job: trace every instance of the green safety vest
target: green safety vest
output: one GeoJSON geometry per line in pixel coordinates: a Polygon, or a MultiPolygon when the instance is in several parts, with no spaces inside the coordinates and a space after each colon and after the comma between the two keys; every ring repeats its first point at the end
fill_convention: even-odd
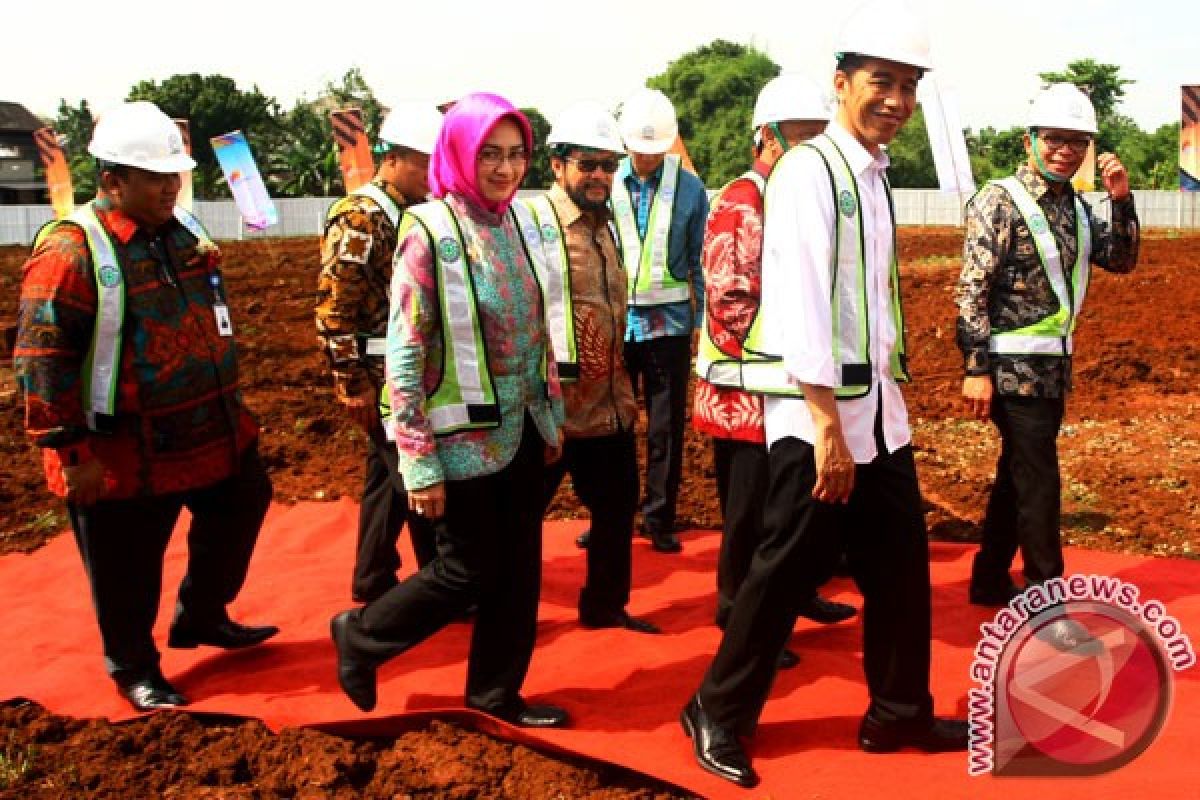
{"type": "MultiPolygon", "coordinates": [[[[89,430],[101,433],[111,432],[116,412],[116,403],[125,313],[125,284],[123,270],[119,262],[117,246],[97,215],[93,201],[79,207],[66,218],[46,225],[37,234],[34,244],[35,250],[53,230],[63,223],[75,224],[83,230],[89,250],[97,289],[97,307],[93,325],[93,332],[81,374],[85,417],[89,430]]],[[[175,207],[174,212],[175,219],[201,242],[212,246],[212,241],[198,219],[180,207],[175,207]]]]}
{"type": "Polygon", "coordinates": [[[689,301],[690,289],[686,280],[677,279],[670,271],[668,259],[670,230],[674,205],[681,169],[681,158],[675,154],[668,154],[663,162],[662,177],[654,196],[647,225],[647,237],[644,242],[640,236],[630,193],[625,185],[614,186],[611,202],[623,261],[627,271],[629,305],[635,307],[654,306],[689,301]]]}
{"type": "Polygon", "coordinates": [[[554,349],[558,373],[561,383],[575,382],[579,376],[578,351],[574,319],[569,260],[564,231],[557,213],[549,197],[544,194],[525,201],[537,230],[532,232],[521,229],[527,245],[532,251],[535,240],[542,243],[543,259],[535,259],[535,267],[540,268],[539,281],[544,291],[547,327],[554,349]]]}
{"type": "MultiPolygon", "coordinates": [[[[822,159],[830,176],[835,214],[834,246],[831,261],[831,286],[833,358],[841,379],[833,392],[838,399],[851,399],[864,396],[870,392],[873,372],[870,356],[870,343],[864,225],[857,181],[840,149],[828,135],[822,134],[788,152],[813,149],[822,159]]],[[[762,346],[762,317],[759,313],[752,324],[744,347],[756,357],[741,363],[741,387],[751,392],[777,396],[802,397],[803,393],[782,368],[782,358],[768,353],[762,346]]],[[[895,215],[890,186],[884,178],[893,233],[890,279],[891,294],[889,311],[897,339],[889,360],[892,376],[898,383],[910,380],[907,369],[904,320],[899,287],[899,275],[895,237],[895,215]]]]}
{"type": "MultiPolygon", "coordinates": [[[[413,224],[421,224],[434,252],[443,348],[443,360],[439,383],[426,399],[425,413],[436,435],[449,435],[466,430],[492,429],[501,425],[501,414],[492,377],[487,362],[486,344],[479,320],[476,296],[459,220],[443,199],[409,207],[401,223],[400,238],[404,237],[413,224]]],[[[540,276],[545,272],[543,243],[531,212],[519,202],[513,202],[510,209],[543,297],[540,276]]],[[[391,416],[389,385],[385,382],[380,399],[380,412],[385,420],[391,416]]],[[[540,366],[543,379],[547,378],[547,357],[543,349],[540,366]]],[[[393,435],[391,427],[384,425],[389,438],[393,435]]]]}
{"type": "Polygon", "coordinates": [[[1004,355],[1035,355],[1068,356],[1073,353],[1073,331],[1088,288],[1090,272],[1091,234],[1086,210],[1078,194],[1074,196],[1076,223],[1077,256],[1069,279],[1064,270],[1061,253],[1045,216],[1033,197],[1014,175],[994,183],[1010,195],[1031,233],[1044,271],[1059,304],[1057,311],[1032,324],[1017,329],[993,332],[989,339],[989,352],[1004,355]]]}

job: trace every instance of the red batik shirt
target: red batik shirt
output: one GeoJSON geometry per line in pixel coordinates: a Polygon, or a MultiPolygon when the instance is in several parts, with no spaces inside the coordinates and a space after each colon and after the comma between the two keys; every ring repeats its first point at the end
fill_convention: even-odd
{"type": "MultiPolygon", "coordinates": [[[[705,309],[710,330],[722,330],[730,335],[720,337],[729,356],[740,356],[740,352],[728,351],[744,342],[760,306],[761,286],[761,255],[763,227],[763,198],[754,182],[742,176],[729,184],[714,201],[706,226],[703,255],[706,302],[705,309]]],[[[741,390],[719,387],[699,378],[696,384],[692,419],[695,430],[716,437],[765,444],[762,398],[741,390]]],[[[754,170],[765,177],[770,169],[760,162],[755,162],[754,170]]]]}

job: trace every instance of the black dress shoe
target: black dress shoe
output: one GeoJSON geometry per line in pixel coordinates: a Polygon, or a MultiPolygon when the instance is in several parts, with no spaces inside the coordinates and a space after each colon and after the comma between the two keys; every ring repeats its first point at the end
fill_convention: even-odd
{"type": "Polygon", "coordinates": [[[178,616],[169,631],[168,644],[171,648],[184,649],[191,649],[203,644],[226,649],[239,649],[257,645],[276,635],[279,631],[278,626],[245,626],[231,620],[226,620],[215,624],[197,625],[188,621],[186,617],[178,616]]]}
{"type": "Polygon", "coordinates": [[[650,534],[651,544],[652,548],[658,552],[671,554],[682,552],[682,546],[677,537],[673,532],[667,531],[665,532],[655,532],[650,534]]]}
{"type": "Polygon", "coordinates": [[[857,613],[857,609],[851,605],[825,599],[819,595],[814,594],[810,599],[803,604],[797,613],[801,616],[821,624],[834,624],[851,618],[857,613]]]}
{"type": "Polygon", "coordinates": [[[484,708],[468,704],[470,707],[518,727],[539,728],[564,727],[569,720],[569,716],[565,709],[552,705],[529,705],[525,704],[509,709],[502,709],[484,708]]]}
{"type": "Polygon", "coordinates": [[[887,724],[879,723],[869,713],[863,717],[859,732],[859,745],[862,750],[873,753],[890,753],[908,747],[931,753],[965,751],[968,747],[969,723],[964,720],[933,717],[919,720],[908,720],[887,724]]]}
{"type": "Polygon", "coordinates": [[[999,588],[992,588],[978,587],[972,583],[969,589],[969,602],[974,605],[986,607],[1003,607],[1024,591],[1011,582],[1008,586],[999,588]]]}
{"type": "Polygon", "coordinates": [[[586,549],[590,543],[591,528],[588,528],[575,538],[575,542],[576,546],[581,549],[586,549]]]}
{"type": "Polygon", "coordinates": [[[737,737],[733,732],[719,726],[711,721],[701,706],[698,697],[694,696],[682,711],[680,721],[686,735],[692,739],[696,760],[703,769],[743,787],[750,788],[758,785],[759,779],[737,737]]]}
{"type": "Polygon", "coordinates": [[[365,712],[375,708],[377,701],[376,668],[355,660],[350,654],[347,639],[347,631],[353,611],[343,611],[332,618],[330,628],[337,655],[337,669],[339,685],[343,691],[359,709],[365,712]]]}
{"type": "Polygon", "coordinates": [[[129,683],[118,685],[118,690],[137,711],[145,711],[183,707],[188,704],[188,700],[172,686],[167,681],[160,673],[129,683]]]}
{"type": "Polygon", "coordinates": [[[624,628],[634,632],[650,634],[658,634],[662,632],[658,626],[646,620],[633,617],[623,609],[618,612],[607,615],[595,615],[580,613],[580,623],[582,627],[590,629],[615,628],[624,628]]]}
{"type": "Polygon", "coordinates": [[[781,653],[777,663],[778,669],[791,669],[797,666],[800,662],[800,658],[797,653],[789,649],[784,649],[781,653]]]}

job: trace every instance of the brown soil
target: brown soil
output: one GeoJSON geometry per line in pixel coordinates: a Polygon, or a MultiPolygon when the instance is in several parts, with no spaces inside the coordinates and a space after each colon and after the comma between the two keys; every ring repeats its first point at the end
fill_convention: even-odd
{"type": "MultiPolygon", "coordinates": [[[[0,797],[154,796],[171,797],[667,797],[661,787],[604,769],[567,763],[440,722],[390,741],[352,741],[313,731],[287,730],[275,737],[259,723],[207,720],[180,714],[160,715],[119,725],[54,717],[34,706],[0,709],[0,797]],[[184,761],[171,758],[180,751],[198,754],[184,761]]],[[[1061,440],[1065,541],[1087,547],[1144,554],[1196,557],[1200,550],[1200,441],[1196,386],[1200,373],[1200,236],[1161,235],[1146,238],[1138,271],[1127,277],[1096,273],[1079,334],[1076,382],[1061,440]]],[[[245,396],[263,424],[262,450],[280,502],[356,496],[361,479],[361,434],[337,412],[322,356],[316,351],[312,320],[316,242],[307,237],[223,245],[239,333],[245,396]]],[[[902,229],[900,239],[914,384],[907,392],[931,533],[938,538],[976,539],[997,453],[996,435],[989,425],[964,418],[959,404],[961,361],[954,343],[953,287],[960,267],[961,232],[951,229],[902,229]]],[[[21,431],[22,413],[9,366],[0,359],[0,455],[8,473],[0,488],[0,554],[32,551],[67,526],[61,504],[45,493],[39,459],[21,431]]],[[[679,511],[681,526],[716,527],[719,523],[708,442],[689,431],[679,511]]],[[[0,328],[13,325],[24,248],[0,247],[0,328]]],[[[581,512],[566,482],[550,511],[553,517],[575,517],[581,512]]]]}

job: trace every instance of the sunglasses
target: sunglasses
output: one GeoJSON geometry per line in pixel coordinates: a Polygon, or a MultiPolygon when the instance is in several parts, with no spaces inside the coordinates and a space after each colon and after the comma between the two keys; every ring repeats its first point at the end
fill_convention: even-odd
{"type": "Polygon", "coordinates": [[[1064,137],[1052,134],[1039,137],[1041,142],[1050,150],[1055,150],[1068,149],[1077,154],[1085,152],[1088,148],[1092,141],[1091,137],[1064,137]]]}
{"type": "Polygon", "coordinates": [[[594,171],[598,168],[609,174],[613,174],[618,170],[620,162],[615,158],[598,159],[590,158],[572,158],[568,157],[565,160],[575,164],[580,171],[586,174],[594,171]]]}

